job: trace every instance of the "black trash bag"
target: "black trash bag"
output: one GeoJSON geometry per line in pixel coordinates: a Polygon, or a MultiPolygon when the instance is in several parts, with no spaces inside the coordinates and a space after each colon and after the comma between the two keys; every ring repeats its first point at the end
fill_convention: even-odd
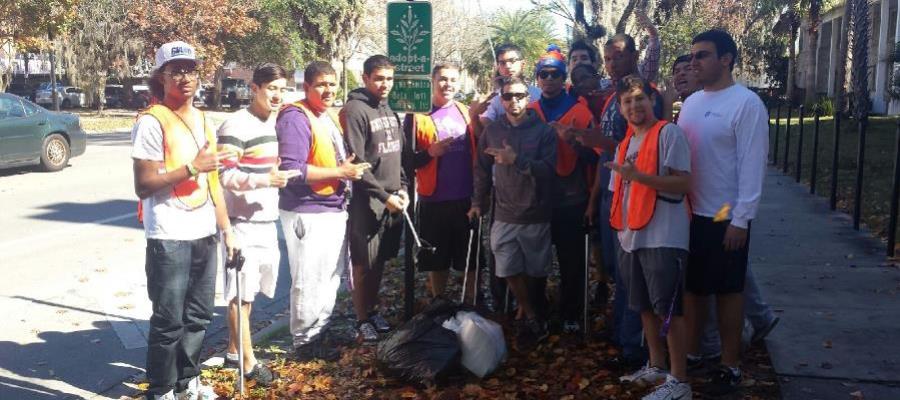
{"type": "Polygon", "coordinates": [[[461,310],[460,306],[445,300],[438,300],[392,332],[378,344],[376,351],[376,359],[379,366],[386,374],[411,382],[426,385],[431,385],[443,382],[446,378],[461,373],[461,348],[456,333],[443,327],[442,323],[461,310]]]}

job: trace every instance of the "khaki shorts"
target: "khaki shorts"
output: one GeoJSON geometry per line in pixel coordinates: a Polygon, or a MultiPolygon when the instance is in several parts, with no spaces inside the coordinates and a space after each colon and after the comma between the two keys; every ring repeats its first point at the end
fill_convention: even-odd
{"type": "MultiPolygon", "coordinates": [[[[278,234],[275,222],[232,221],[232,226],[241,249],[241,253],[245,258],[245,262],[241,270],[241,296],[243,302],[252,302],[259,292],[270,298],[274,297],[280,261],[280,251],[278,245],[278,234]]],[[[234,280],[236,271],[232,269],[226,269],[225,290],[225,299],[230,302],[236,295],[234,280]]]]}

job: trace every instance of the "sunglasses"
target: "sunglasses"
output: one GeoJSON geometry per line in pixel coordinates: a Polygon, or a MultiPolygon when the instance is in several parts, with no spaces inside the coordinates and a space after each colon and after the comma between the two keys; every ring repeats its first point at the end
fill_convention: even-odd
{"type": "Polygon", "coordinates": [[[528,97],[528,93],[516,93],[510,92],[508,93],[502,93],[501,98],[505,101],[510,101],[514,99],[518,101],[519,101],[528,97]]]}
{"type": "Polygon", "coordinates": [[[556,79],[562,76],[563,74],[562,72],[558,70],[548,71],[543,70],[538,73],[538,77],[545,80],[548,79],[556,79]]]}

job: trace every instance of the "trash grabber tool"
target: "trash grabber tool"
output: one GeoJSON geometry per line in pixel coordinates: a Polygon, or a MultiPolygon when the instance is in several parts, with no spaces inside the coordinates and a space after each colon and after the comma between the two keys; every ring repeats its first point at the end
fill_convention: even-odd
{"type": "Polygon", "coordinates": [[[242,294],[240,277],[245,258],[238,249],[234,253],[231,260],[226,263],[226,269],[235,269],[235,291],[236,295],[235,299],[237,304],[237,329],[238,369],[238,381],[240,394],[243,397],[245,393],[244,376],[245,376],[244,365],[243,327],[242,314],[242,294]]]}

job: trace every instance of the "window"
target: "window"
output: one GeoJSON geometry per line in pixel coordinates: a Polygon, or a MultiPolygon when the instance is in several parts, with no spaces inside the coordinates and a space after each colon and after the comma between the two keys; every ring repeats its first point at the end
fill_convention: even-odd
{"type": "Polygon", "coordinates": [[[26,116],[25,111],[22,105],[21,101],[15,98],[5,97],[0,97],[0,119],[20,118],[26,116]]]}
{"type": "Polygon", "coordinates": [[[23,103],[26,115],[29,116],[33,115],[39,112],[40,112],[40,107],[34,104],[29,101],[25,101],[21,102],[23,103]]]}

